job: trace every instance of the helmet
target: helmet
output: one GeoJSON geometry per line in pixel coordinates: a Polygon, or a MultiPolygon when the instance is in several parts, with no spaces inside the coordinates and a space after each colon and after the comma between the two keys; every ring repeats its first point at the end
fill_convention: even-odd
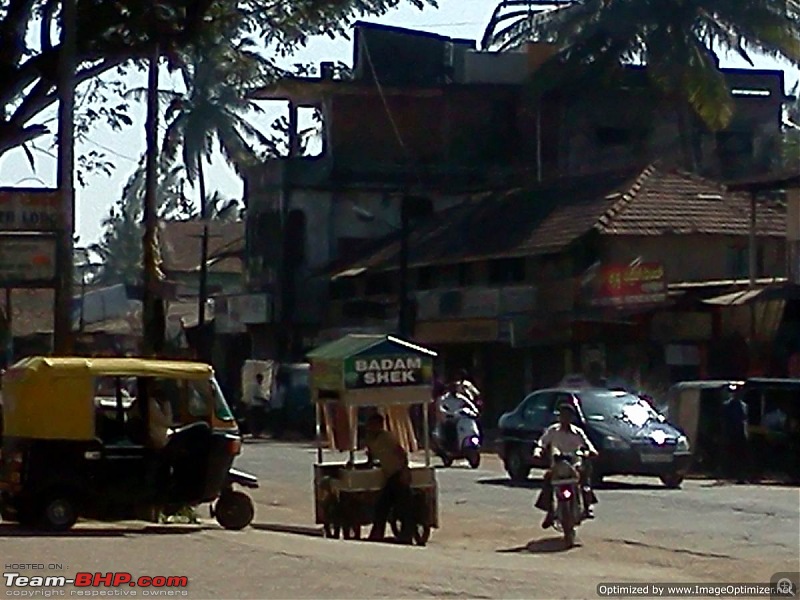
{"type": "Polygon", "coordinates": [[[559,413],[565,412],[569,413],[572,417],[576,417],[577,413],[576,409],[574,405],[568,402],[562,402],[558,407],[559,413]]]}

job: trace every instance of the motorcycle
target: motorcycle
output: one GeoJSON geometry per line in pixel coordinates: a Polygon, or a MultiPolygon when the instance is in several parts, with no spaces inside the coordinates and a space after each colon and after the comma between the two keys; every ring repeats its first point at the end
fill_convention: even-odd
{"type": "Polygon", "coordinates": [[[455,460],[466,459],[472,469],[476,469],[480,466],[482,438],[478,423],[479,412],[473,403],[464,397],[448,393],[439,399],[439,410],[445,420],[437,426],[433,433],[433,450],[441,459],[445,467],[450,467],[455,460]]]}
{"type": "Polygon", "coordinates": [[[555,518],[555,527],[563,532],[565,546],[569,548],[575,545],[575,529],[582,522],[583,508],[583,496],[580,484],[580,476],[579,471],[582,454],[557,454],[553,456],[554,463],[551,471],[553,491],[556,503],[555,518]]]}

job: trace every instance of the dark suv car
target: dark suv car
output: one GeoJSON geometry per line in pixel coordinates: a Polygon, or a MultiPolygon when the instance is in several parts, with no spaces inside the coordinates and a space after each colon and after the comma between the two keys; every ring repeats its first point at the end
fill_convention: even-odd
{"type": "Polygon", "coordinates": [[[533,447],[546,428],[556,422],[559,404],[565,402],[575,405],[579,416],[577,424],[582,427],[601,455],[593,462],[595,483],[599,485],[604,475],[657,475],[667,487],[679,487],[691,462],[691,455],[688,441],[681,431],[671,425],[643,399],[625,392],[602,389],[548,389],[534,392],[526,397],[516,409],[503,415],[498,422],[500,433],[498,448],[509,476],[516,481],[526,481],[532,468],[548,469],[547,458],[537,459],[533,458],[533,447]]]}

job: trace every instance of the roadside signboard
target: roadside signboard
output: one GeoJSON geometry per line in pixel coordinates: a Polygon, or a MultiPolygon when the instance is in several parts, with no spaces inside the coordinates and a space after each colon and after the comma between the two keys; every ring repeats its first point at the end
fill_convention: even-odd
{"type": "Polygon", "coordinates": [[[51,236],[31,235],[6,235],[0,237],[0,287],[24,287],[49,286],[54,284],[56,276],[56,238],[51,236]]]}
{"type": "Polygon", "coordinates": [[[58,190],[47,188],[0,188],[0,231],[19,231],[42,232],[56,231],[61,228],[63,221],[58,190]]]}
{"type": "Polygon", "coordinates": [[[660,263],[640,263],[629,265],[613,265],[602,267],[589,284],[589,304],[598,307],[628,307],[664,303],[667,299],[667,288],[664,269],[660,263]]]}

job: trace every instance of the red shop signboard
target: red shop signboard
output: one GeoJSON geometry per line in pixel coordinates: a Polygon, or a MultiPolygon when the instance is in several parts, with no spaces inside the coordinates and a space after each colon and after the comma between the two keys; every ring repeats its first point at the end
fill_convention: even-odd
{"type": "Polygon", "coordinates": [[[600,307],[621,307],[646,305],[664,303],[667,299],[667,288],[664,270],[662,264],[653,262],[628,265],[611,265],[600,268],[591,285],[590,305],[600,307]]]}

